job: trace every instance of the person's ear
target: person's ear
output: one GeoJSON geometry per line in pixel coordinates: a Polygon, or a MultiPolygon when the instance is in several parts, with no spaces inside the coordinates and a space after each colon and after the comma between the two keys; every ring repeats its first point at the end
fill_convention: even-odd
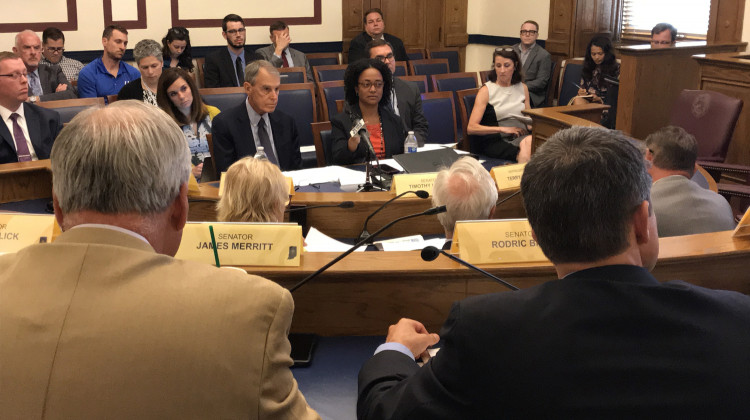
{"type": "Polygon", "coordinates": [[[495,205],[493,205],[490,210],[488,215],[488,219],[493,219],[494,217],[497,206],[495,205]]]}
{"type": "Polygon", "coordinates": [[[639,245],[647,243],[652,238],[650,230],[651,229],[650,220],[651,211],[650,206],[651,206],[648,200],[644,200],[638,207],[632,216],[633,224],[633,229],[637,243],[639,245]]]}
{"type": "Polygon", "coordinates": [[[188,190],[188,183],[183,183],[180,187],[179,193],[173,202],[170,207],[169,223],[174,230],[182,230],[186,223],[189,211],[188,196],[187,198],[188,190]]]}
{"type": "Polygon", "coordinates": [[[55,193],[53,191],[52,195],[53,201],[52,199],[54,214],[55,218],[59,226],[60,226],[62,230],[64,226],[64,216],[61,209],[58,199],[55,193]]]}

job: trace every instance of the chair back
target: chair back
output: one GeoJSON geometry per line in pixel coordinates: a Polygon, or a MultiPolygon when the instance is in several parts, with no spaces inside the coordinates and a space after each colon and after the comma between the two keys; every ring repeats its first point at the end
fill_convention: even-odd
{"type": "Polygon", "coordinates": [[[426,93],[430,90],[428,90],[427,76],[423,75],[419,75],[417,76],[396,76],[402,80],[414,84],[419,88],[420,94],[426,93]]]}
{"type": "Polygon", "coordinates": [[[467,130],[468,125],[468,121],[474,106],[475,100],[479,90],[479,88],[471,88],[473,89],[460,90],[455,93],[458,99],[460,120],[463,128],[463,133],[462,140],[458,146],[461,150],[470,151],[470,143],[467,130]]]}
{"type": "MultiPolygon", "coordinates": [[[[454,92],[454,102],[458,102],[458,98],[455,94],[456,91],[480,87],[476,72],[464,72],[462,73],[450,73],[430,76],[432,83],[433,91],[445,91],[454,92]]],[[[457,131],[462,135],[463,131],[462,129],[463,125],[461,121],[458,109],[456,109],[456,119],[458,123],[457,131]]]]}
{"type": "Polygon", "coordinates": [[[105,99],[102,97],[97,97],[93,98],[82,98],[52,101],[38,102],[37,105],[41,107],[57,111],[60,115],[60,119],[63,124],[70,122],[78,113],[92,106],[105,107],[105,99]]]}
{"type": "Polygon", "coordinates": [[[344,75],[347,65],[324,65],[322,66],[317,66],[313,67],[313,74],[316,84],[320,84],[321,82],[334,81],[344,80],[344,75]]]}
{"type": "Polygon", "coordinates": [[[203,57],[193,59],[195,65],[194,69],[195,79],[199,89],[205,86],[205,58],[203,57]]]}
{"type": "Polygon", "coordinates": [[[299,135],[299,142],[300,146],[313,146],[314,144],[310,124],[317,121],[315,102],[314,88],[313,83],[299,83],[295,84],[282,84],[280,87],[277,109],[282,111],[293,118],[299,135]]]}
{"type": "Polygon", "coordinates": [[[456,73],[460,71],[460,56],[459,49],[454,47],[453,48],[447,47],[449,48],[441,48],[427,49],[427,54],[428,58],[433,59],[437,59],[444,58],[448,60],[449,64],[449,69],[451,73],[456,73]]]}
{"type": "Polygon", "coordinates": [[[408,75],[408,71],[407,62],[405,61],[396,61],[396,66],[394,74],[394,76],[404,76],[408,75]]]}
{"type": "Polygon", "coordinates": [[[579,88],[576,85],[580,84],[583,64],[583,58],[573,58],[575,59],[564,60],[562,63],[559,85],[558,102],[558,106],[565,106],[573,97],[577,96],[579,88]]]}
{"type": "Polygon", "coordinates": [[[112,103],[117,101],[118,99],[118,95],[116,94],[112,94],[114,95],[108,95],[104,97],[105,101],[105,104],[112,104],[112,103]]]}
{"type": "Polygon", "coordinates": [[[483,71],[479,71],[480,81],[481,84],[483,84],[489,81],[489,75],[494,71],[492,70],[481,70],[483,71]]]}
{"type": "Polygon", "coordinates": [[[340,53],[336,52],[332,52],[330,53],[312,53],[306,54],[310,66],[336,65],[341,65],[341,60],[340,53]]]}
{"type": "Polygon", "coordinates": [[[208,162],[204,161],[201,177],[201,182],[212,181],[220,179],[220,174],[217,174],[216,169],[216,165],[214,155],[214,147],[211,133],[207,133],[206,138],[209,150],[209,155],[208,162]]]}
{"type": "Polygon", "coordinates": [[[204,103],[216,107],[221,111],[227,110],[242,103],[247,97],[244,87],[222,87],[220,88],[207,88],[199,89],[200,94],[204,103]]]}
{"type": "Polygon", "coordinates": [[[311,130],[312,130],[318,167],[323,167],[328,166],[332,159],[331,142],[332,144],[332,128],[330,120],[323,122],[311,123],[311,130]]]}
{"type": "Polygon", "coordinates": [[[457,141],[456,122],[454,101],[452,92],[430,92],[421,95],[423,109],[423,113],[428,121],[429,126],[427,140],[428,143],[453,143],[457,141]]]}
{"type": "Polygon", "coordinates": [[[426,54],[425,49],[419,48],[406,48],[406,53],[409,60],[422,60],[428,58],[426,54]]]}
{"type": "Polygon", "coordinates": [[[696,138],[698,145],[698,160],[716,162],[724,162],[734,130],[743,106],[743,100],[727,96],[718,92],[705,90],[683,90],[672,108],[670,120],[670,124],[682,127],[696,138]]]}
{"type": "Polygon", "coordinates": [[[284,68],[278,68],[281,78],[281,84],[303,83],[307,83],[306,76],[306,71],[305,67],[288,67],[284,68]]]}
{"type": "Polygon", "coordinates": [[[344,80],[339,81],[323,82],[318,84],[320,102],[322,109],[322,121],[328,121],[336,109],[336,100],[341,99],[345,99],[345,93],[344,80]]]}
{"type": "Polygon", "coordinates": [[[447,59],[426,59],[424,60],[414,60],[409,62],[410,71],[412,75],[424,75],[429,76],[429,75],[449,73],[449,65],[447,59]]]}
{"type": "Polygon", "coordinates": [[[337,113],[339,113],[339,114],[343,112],[345,104],[345,100],[343,99],[337,99],[335,102],[337,113]]]}

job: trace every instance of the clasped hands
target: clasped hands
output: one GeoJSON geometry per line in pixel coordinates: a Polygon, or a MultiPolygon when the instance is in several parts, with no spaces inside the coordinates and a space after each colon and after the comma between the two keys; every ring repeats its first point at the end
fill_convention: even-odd
{"type": "Polygon", "coordinates": [[[439,335],[434,333],[429,333],[422,323],[408,318],[402,318],[395,324],[390,326],[387,334],[386,342],[396,342],[401,344],[408,348],[412,353],[415,359],[420,358],[426,362],[430,357],[427,349],[439,341],[439,335]]]}

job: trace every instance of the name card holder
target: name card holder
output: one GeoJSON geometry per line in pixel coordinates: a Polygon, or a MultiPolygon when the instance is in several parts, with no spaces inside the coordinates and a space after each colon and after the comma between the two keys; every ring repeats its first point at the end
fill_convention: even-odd
{"type": "Polygon", "coordinates": [[[213,226],[218,256],[220,265],[298,267],[301,262],[300,257],[303,242],[301,225],[293,223],[231,223],[209,222],[188,222],[185,227],[180,247],[175,257],[215,265],[215,260],[209,226],[213,226]]]}
{"type": "Polygon", "coordinates": [[[437,172],[430,173],[406,174],[397,174],[393,176],[393,180],[391,186],[391,191],[395,191],[395,194],[398,195],[408,191],[422,190],[427,191],[431,196],[437,174],[437,172]]]}
{"type": "Polygon", "coordinates": [[[732,237],[746,237],[750,236],[750,207],[749,207],[738,224],[733,233],[732,237]]]}
{"type": "Polygon", "coordinates": [[[455,226],[451,252],[458,255],[463,259],[472,264],[489,264],[548,261],[541,249],[533,238],[531,227],[526,219],[458,221],[455,226]]]}
{"type": "Polygon", "coordinates": [[[521,180],[526,164],[522,163],[523,164],[516,164],[493,167],[490,172],[498,187],[498,191],[503,192],[512,190],[516,190],[520,188],[521,180]]]}
{"type": "Polygon", "coordinates": [[[0,254],[16,252],[27,246],[40,243],[48,243],[53,241],[60,233],[60,229],[53,215],[17,214],[0,214],[0,254]]]}

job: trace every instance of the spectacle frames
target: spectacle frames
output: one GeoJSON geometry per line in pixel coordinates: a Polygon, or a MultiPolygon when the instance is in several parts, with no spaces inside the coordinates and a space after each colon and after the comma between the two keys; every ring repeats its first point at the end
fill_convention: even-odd
{"type": "Polygon", "coordinates": [[[501,47],[497,47],[495,50],[495,52],[510,52],[514,51],[512,46],[501,46],[501,47]]]}
{"type": "Polygon", "coordinates": [[[65,48],[63,47],[45,47],[48,52],[53,53],[60,53],[64,52],[65,48]]]}
{"type": "Polygon", "coordinates": [[[26,73],[19,73],[15,72],[17,73],[5,74],[0,74],[0,77],[7,77],[15,81],[22,80],[20,79],[28,78],[28,74],[26,73]]]}
{"type": "Polygon", "coordinates": [[[245,33],[247,29],[243,28],[238,28],[240,29],[233,29],[225,32],[231,35],[234,35],[238,33],[245,33]]]}
{"type": "Polygon", "coordinates": [[[367,82],[362,82],[358,83],[361,88],[365,89],[369,89],[374,86],[377,89],[382,89],[384,85],[384,81],[377,81],[373,82],[365,81],[367,82]]]}
{"type": "Polygon", "coordinates": [[[394,55],[393,53],[389,53],[389,54],[385,56],[379,55],[375,57],[377,59],[382,62],[390,61],[394,59],[394,55]]]}
{"type": "Polygon", "coordinates": [[[521,30],[520,33],[522,35],[533,35],[539,32],[535,30],[521,30]]]}

